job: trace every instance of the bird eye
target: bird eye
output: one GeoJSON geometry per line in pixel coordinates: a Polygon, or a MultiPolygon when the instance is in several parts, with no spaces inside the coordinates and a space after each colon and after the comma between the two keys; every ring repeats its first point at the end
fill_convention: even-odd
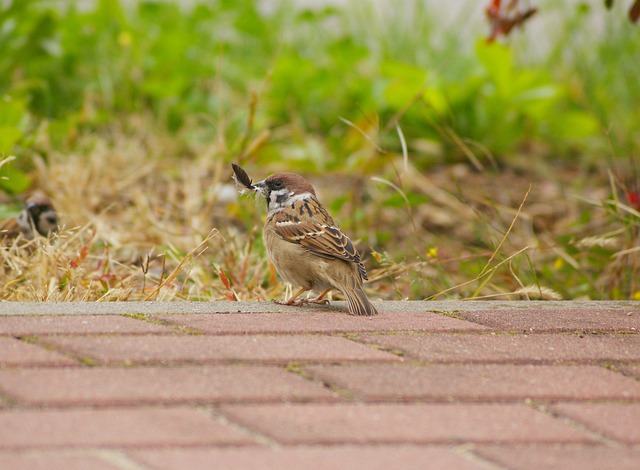
{"type": "Polygon", "coordinates": [[[273,188],[276,189],[282,189],[284,186],[283,182],[281,180],[277,180],[273,182],[273,188]]]}

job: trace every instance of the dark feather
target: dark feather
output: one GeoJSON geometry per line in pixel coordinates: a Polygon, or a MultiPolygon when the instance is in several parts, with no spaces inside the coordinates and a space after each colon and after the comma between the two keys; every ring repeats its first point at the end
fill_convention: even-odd
{"type": "Polygon", "coordinates": [[[254,189],[252,183],[252,179],[248,175],[245,170],[238,165],[232,162],[232,168],[234,172],[234,180],[248,189],[254,189]]]}
{"type": "Polygon", "coordinates": [[[355,289],[344,289],[343,294],[347,297],[348,303],[349,313],[353,315],[364,316],[369,316],[379,314],[376,309],[371,303],[364,292],[360,287],[355,289]]]}

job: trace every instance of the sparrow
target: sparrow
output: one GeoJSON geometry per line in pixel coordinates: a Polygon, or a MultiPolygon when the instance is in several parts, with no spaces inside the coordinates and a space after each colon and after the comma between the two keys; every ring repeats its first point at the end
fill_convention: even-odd
{"type": "Polygon", "coordinates": [[[253,184],[247,179],[245,186],[258,192],[266,198],[268,212],[263,232],[264,243],[269,257],[279,275],[289,284],[301,289],[285,301],[277,301],[277,303],[287,305],[299,305],[307,303],[327,304],[325,296],[332,288],[341,291],[347,299],[349,312],[353,315],[373,315],[378,313],[363,291],[363,281],[368,280],[367,274],[359,253],[351,241],[338,226],[320,202],[312,185],[301,176],[293,173],[276,173],[259,182],[253,184]],[[297,300],[302,293],[312,290],[320,293],[317,298],[297,300]]]}
{"type": "Polygon", "coordinates": [[[18,214],[14,219],[10,219],[0,224],[0,238],[16,238],[21,235],[28,240],[33,239],[36,233],[42,236],[47,237],[58,230],[59,219],[51,200],[43,194],[37,193],[27,199],[25,209],[18,214]]]}

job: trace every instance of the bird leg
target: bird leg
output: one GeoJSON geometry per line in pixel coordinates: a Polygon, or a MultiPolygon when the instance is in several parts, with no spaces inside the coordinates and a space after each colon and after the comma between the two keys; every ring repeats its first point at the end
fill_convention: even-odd
{"type": "Polygon", "coordinates": [[[293,305],[298,306],[303,304],[302,300],[296,300],[301,294],[309,290],[310,289],[301,288],[299,291],[286,300],[273,300],[274,303],[281,305],[285,305],[289,306],[293,305]]]}
{"type": "Polygon", "coordinates": [[[324,305],[329,303],[328,299],[324,299],[325,295],[332,289],[327,289],[315,298],[311,299],[297,299],[300,295],[309,289],[301,288],[300,290],[287,300],[274,300],[274,303],[282,305],[292,306],[300,306],[306,304],[319,304],[324,305]]]}
{"type": "Polygon", "coordinates": [[[301,302],[306,303],[320,304],[323,305],[329,304],[329,300],[324,298],[326,295],[331,289],[327,289],[321,293],[316,298],[310,299],[305,299],[301,302]]]}

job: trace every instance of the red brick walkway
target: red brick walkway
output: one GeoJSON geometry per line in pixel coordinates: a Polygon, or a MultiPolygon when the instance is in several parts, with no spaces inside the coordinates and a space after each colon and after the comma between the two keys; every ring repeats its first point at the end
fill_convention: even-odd
{"type": "Polygon", "coordinates": [[[200,303],[148,304],[0,304],[0,469],[251,469],[262,468],[323,469],[334,468],[391,469],[640,469],[640,303],[393,303],[379,304],[380,316],[360,319],[329,308],[282,308],[267,304],[200,303]]]}

